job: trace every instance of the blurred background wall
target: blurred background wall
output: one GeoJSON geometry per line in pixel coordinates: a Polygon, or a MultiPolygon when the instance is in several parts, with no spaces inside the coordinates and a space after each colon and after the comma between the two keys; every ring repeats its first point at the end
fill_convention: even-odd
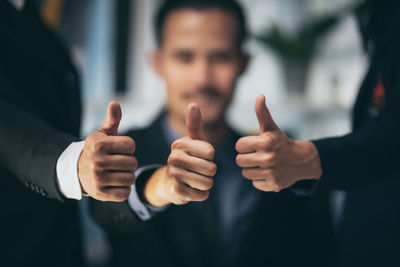
{"type": "MultiPolygon", "coordinates": [[[[367,64],[356,22],[351,12],[357,0],[240,0],[246,12],[249,26],[252,36],[246,45],[246,49],[252,57],[249,68],[240,81],[228,117],[229,123],[241,133],[257,133],[258,125],[254,111],[254,102],[257,95],[261,93],[266,95],[269,108],[277,124],[291,136],[297,139],[310,139],[343,134],[350,130],[351,108],[367,64]]],[[[147,55],[154,46],[152,23],[153,13],[161,0],[35,0],[41,5],[43,16],[67,43],[81,75],[84,111],[82,138],[100,125],[109,100],[116,99],[122,104],[123,114],[120,133],[128,128],[145,126],[151,122],[163,105],[166,96],[163,82],[150,68],[147,62],[147,55]]],[[[86,248],[87,256],[93,266],[106,266],[102,263],[108,258],[108,248],[100,231],[88,217],[86,202],[82,202],[82,208],[86,238],[86,248]]],[[[341,202],[345,196],[340,192],[334,192],[332,196],[332,217],[337,220],[340,214],[341,202]]]]}

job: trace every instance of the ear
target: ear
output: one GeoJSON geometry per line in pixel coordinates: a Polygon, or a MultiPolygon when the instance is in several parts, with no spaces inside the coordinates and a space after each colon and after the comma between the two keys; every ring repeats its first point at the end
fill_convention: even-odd
{"type": "Polygon", "coordinates": [[[162,58],[161,51],[158,49],[156,49],[154,50],[148,54],[147,59],[148,57],[148,61],[153,70],[156,73],[160,76],[163,77],[162,65],[162,61],[161,56],[162,58]]]}
{"type": "Polygon", "coordinates": [[[249,63],[251,59],[251,56],[246,52],[242,52],[241,55],[241,60],[240,64],[239,75],[242,75],[247,69],[249,63]]]}

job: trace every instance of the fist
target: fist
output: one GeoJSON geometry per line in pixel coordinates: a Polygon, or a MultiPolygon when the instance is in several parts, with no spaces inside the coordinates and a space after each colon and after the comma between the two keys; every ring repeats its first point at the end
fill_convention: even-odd
{"type": "Polygon", "coordinates": [[[135,151],[135,141],[129,137],[123,136],[117,136],[119,123],[122,116],[121,108],[117,102],[110,102],[104,121],[99,129],[87,137],[83,150],[78,161],[78,175],[82,189],[86,193],[90,196],[98,200],[105,201],[123,201],[128,198],[131,190],[131,186],[135,181],[135,176],[133,172],[137,167],[138,164],[136,158],[132,155],[135,151]]]}
{"type": "Polygon", "coordinates": [[[214,182],[212,177],[216,174],[217,166],[213,161],[215,152],[213,146],[204,140],[203,125],[199,107],[193,103],[188,106],[186,125],[189,133],[189,137],[184,137],[177,140],[172,144],[167,166],[160,169],[150,178],[145,188],[145,196],[149,203],[155,206],[161,206],[172,203],[178,205],[186,204],[191,201],[203,201],[207,199],[209,195],[209,191],[212,187],[214,182]]]}
{"type": "Polygon", "coordinates": [[[238,153],[236,158],[236,162],[242,169],[242,175],[251,180],[255,188],[264,191],[272,191],[277,192],[290,186],[296,182],[302,174],[301,164],[304,162],[305,158],[299,157],[296,151],[296,143],[285,135],[274,122],[265,103],[265,97],[261,95],[256,99],[255,109],[260,127],[260,135],[256,136],[249,136],[239,139],[235,146],[238,153]]]}

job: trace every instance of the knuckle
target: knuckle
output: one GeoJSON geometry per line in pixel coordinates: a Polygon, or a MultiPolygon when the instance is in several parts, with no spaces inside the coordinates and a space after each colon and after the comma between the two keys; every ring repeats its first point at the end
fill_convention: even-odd
{"type": "Polygon", "coordinates": [[[181,158],[179,154],[173,151],[172,151],[169,157],[168,158],[168,164],[172,164],[173,165],[178,164],[181,160],[181,158]]]}
{"type": "Polygon", "coordinates": [[[132,155],[135,151],[136,149],[136,143],[132,138],[128,137],[127,141],[128,143],[129,148],[130,146],[131,151],[130,151],[132,155]]]}
{"type": "Polygon", "coordinates": [[[209,171],[209,176],[215,176],[215,175],[217,171],[217,165],[215,163],[211,163],[213,164],[210,164],[209,171]]]}
{"type": "Polygon", "coordinates": [[[277,159],[276,154],[275,152],[271,152],[269,156],[269,160],[268,160],[271,165],[276,166],[277,164],[277,159]]]}
{"type": "Polygon", "coordinates": [[[203,186],[204,186],[203,190],[209,190],[213,187],[214,183],[214,180],[209,178],[208,178],[204,181],[203,186]]]}
{"type": "Polygon", "coordinates": [[[184,138],[181,138],[176,140],[172,143],[171,148],[171,150],[180,149],[182,149],[184,144],[184,138]]]}
{"type": "Polygon", "coordinates": [[[274,167],[276,165],[276,161],[275,154],[273,153],[269,154],[266,154],[260,157],[259,161],[259,165],[262,166],[267,167],[274,167]]]}
{"type": "Polygon", "coordinates": [[[215,151],[214,147],[210,144],[208,144],[208,149],[207,147],[206,155],[207,159],[213,160],[211,159],[213,159],[215,155],[215,151]]]}
{"type": "Polygon", "coordinates": [[[239,154],[240,152],[240,148],[242,144],[243,141],[241,137],[236,143],[235,145],[235,149],[239,154]]]}
{"type": "Polygon", "coordinates": [[[199,199],[200,201],[204,201],[208,199],[209,197],[209,192],[207,192],[209,191],[205,192],[201,195],[199,199]]]}
{"type": "Polygon", "coordinates": [[[239,166],[241,166],[241,155],[237,155],[235,159],[236,164],[239,166]]]}
{"type": "Polygon", "coordinates": [[[102,138],[103,139],[98,139],[94,140],[93,144],[92,142],[93,148],[96,151],[105,151],[107,149],[108,145],[106,141],[102,138]]]}
{"type": "Polygon", "coordinates": [[[92,160],[93,165],[95,169],[101,169],[105,168],[106,163],[103,158],[99,156],[95,156],[92,160]]]}
{"type": "Polygon", "coordinates": [[[135,183],[136,179],[136,177],[134,173],[130,173],[128,177],[127,181],[129,185],[133,185],[135,183]]]}
{"type": "Polygon", "coordinates": [[[173,167],[169,167],[167,172],[169,177],[177,177],[178,175],[178,168],[171,166],[173,167]]]}
{"type": "Polygon", "coordinates": [[[242,171],[242,176],[246,178],[250,178],[249,172],[245,169],[242,169],[241,173],[242,171]]]}
{"type": "Polygon", "coordinates": [[[132,171],[137,169],[138,165],[138,161],[136,157],[134,157],[133,156],[131,165],[132,167],[132,171]]]}
{"type": "Polygon", "coordinates": [[[273,144],[273,140],[272,140],[271,136],[267,135],[263,135],[259,142],[258,143],[259,148],[265,151],[269,150],[271,149],[273,144]]]}

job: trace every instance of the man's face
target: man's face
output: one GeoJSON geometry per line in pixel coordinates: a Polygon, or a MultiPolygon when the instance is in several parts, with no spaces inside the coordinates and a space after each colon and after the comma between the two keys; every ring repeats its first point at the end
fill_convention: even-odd
{"type": "Polygon", "coordinates": [[[200,11],[189,9],[183,9],[172,12],[168,17],[164,26],[162,43],[154,58],[155,67],[158,73],[164,78],[167,88],[167,110],[174,120],[185,120],[187,105],[192,102],[196,102],[200,108],[205,126],[211,126],[222,122],[227,108],[232,98],[237,79],[242,72],[246,64],[246,57],[242,54],[237,40],[238,34],[238,23],[234,17],[228,13],[215,9],[200,11]]]}

